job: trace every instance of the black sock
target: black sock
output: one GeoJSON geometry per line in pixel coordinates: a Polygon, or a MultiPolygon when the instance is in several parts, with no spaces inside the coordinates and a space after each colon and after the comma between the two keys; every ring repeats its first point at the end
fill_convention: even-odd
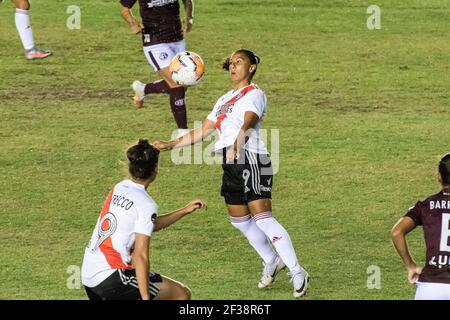
{"type": "Polygon", "coordinates": [[[170,88],[170,103],[173,114],[176,122],[179,129],[187,129],[187,115],[185,101],[185,95],[186,89],[183,87],[170,88]]]}

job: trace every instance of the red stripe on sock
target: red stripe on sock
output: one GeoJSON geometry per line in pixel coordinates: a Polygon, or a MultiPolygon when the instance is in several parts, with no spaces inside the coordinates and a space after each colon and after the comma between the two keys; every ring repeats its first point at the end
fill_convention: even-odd
{"type": "Polygon", "coordinates": [[[270,211],[265,212],[259,213],[253,216],[253,219],[256,221],[263,219],[271,218],[272,216],[272,212],[270,211]]]}
{"type": "Polygon", "coordinates": [[[234,217],[230,216],[230,222],[235,223],[240,223],[248,221],[252,218],[251,217],[250,215],[245,215],[247,216],[239,217],[234,217]]]}

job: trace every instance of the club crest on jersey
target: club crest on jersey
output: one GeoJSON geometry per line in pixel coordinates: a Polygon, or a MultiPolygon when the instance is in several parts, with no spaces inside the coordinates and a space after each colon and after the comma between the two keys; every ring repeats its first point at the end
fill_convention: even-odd
{"type": "Polygon", "coordinates": [[[168,55],[166,52],[162,52],[159,57],[160,60],[164,60],[167,59],[168,55]]]}
{"type": "Polygon", "coordinates": [[[184,105],[185,101],[184,103],[184,99],[180,99],[176,100],[174,104],[179,107],[184,105]]]}

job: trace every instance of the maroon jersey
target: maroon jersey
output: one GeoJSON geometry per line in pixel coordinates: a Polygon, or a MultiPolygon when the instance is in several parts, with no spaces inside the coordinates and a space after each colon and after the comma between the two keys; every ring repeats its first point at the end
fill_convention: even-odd
{"type": "MultiPolygon", "coordinates": [[[[143,45],[146,46],[162,43],[166,43],[179,41],[183,39],[183,34],[180,17],[180,9],[178,0],[139,0],[140,10],[142,21],[144,27],[142,31],[143,45]]],[[[131,8],[138,0],[120,0],[120,3],[124,6],[131,8]]]]}
{"type": "Polygon", "coordinates": [[[414,220],[415,224],[423,226],[426,248],[426,264],[418,280],[422,282],[450,283],[450,208],[450,194],[448,190],[444,190],[422,201],[417,202],[415,206],[409,209],[406,215],[414,220]]]}

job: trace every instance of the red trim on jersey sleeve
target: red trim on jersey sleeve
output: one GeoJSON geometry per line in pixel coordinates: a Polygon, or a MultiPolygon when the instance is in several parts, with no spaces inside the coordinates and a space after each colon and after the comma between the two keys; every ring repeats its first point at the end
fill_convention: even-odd
{"type": "MultiPolygon", "coordinates": [[[[122,260],[120,253],[115,250],[113,246],[111,236],[104,241],[102,243],[99,247],[100,250],[104,255],[107,262],[112,269],[122,269],[126,268],[130,270],[131,266],[130,264],[126,265],[122,260]]],[[[109,193],[105,201],[104,205],[100,214],[100,221],[109,211],[110,205],[114,189],[112,189],[109,193]]],[[[103,226],[99,226],[100,228],[103,226]]]]}
{"type": "MultiPolygon", "coordinates": [[[[239,100],[243,97],[249,92],[257,88],[256,87],[255,85],[250,85],[246,87],[235,96],[223,104],[224,105],[237,103],[236,102],[239,100]]],[[[221,124],[226,117],[227,119],[227,115],[225,114],[221,114],[223,115],[218,116],[216,120],[215,126],[220,132],[221,130],[221,124]]]]}

